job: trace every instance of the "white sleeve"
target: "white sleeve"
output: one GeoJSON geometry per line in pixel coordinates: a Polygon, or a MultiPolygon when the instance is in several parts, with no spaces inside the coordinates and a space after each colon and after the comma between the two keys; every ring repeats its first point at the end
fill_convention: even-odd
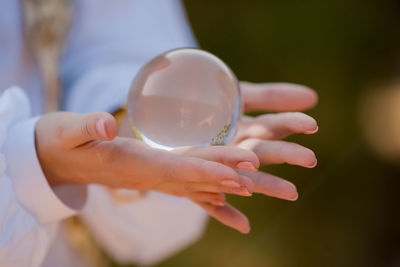
{"type": "MultiPolygon", "coordinates": [[[[115,1],[111,4],[106,0],[83,0],[76,2],[76,8],[67,48],[62,60],[62,77],[65,93],[65,108],[72,112],[112,111],[120,107],[127,97],[130,84],[139,68],[153,57],[168,50],[180,47],[195,47],[196,43],[186,19],[183,7],[179,0],[127,0],[115,1]]],[[[89,226],[100,243],[118,262],[136,262],[142,264],[150,264],[161,260],[197,240],[202,234],[207,221],[206,212],[186,199],[169,196],[155,192],[151,192],[141,199],[128,204],[116,204],[103,187],[91,186],[89,194],[89,200],[82,214],[83,219],[89,226]]]]}
{"type": "MultiPolygon", "coordinates": [[[[75,210],[65,204],[51,189],[42,171],[36,155],[34,131],[35,124],[37,119],[29,119],[29,101],[21,89],[17,88],[12,88],[5,91],[0,97],[0,147],[1,151],[0,158],[0,266],[10,266],[14,267],[25,266],[40,266],[46,254],[47,250],[57,228],[57,223],[66,217],[76,214],[75,210]]],[[[87,192],[82,192],[81,196],[85,196],[87,192]]],[[[86,201],[82,198],[81,206],[86,201]]]]}

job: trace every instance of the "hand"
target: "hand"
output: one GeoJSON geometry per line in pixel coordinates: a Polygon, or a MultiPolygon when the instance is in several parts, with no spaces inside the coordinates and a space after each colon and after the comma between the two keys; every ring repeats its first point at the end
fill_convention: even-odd
{"type": "Polygon", "coordinates": [[[117,137],[117,128],[115,120],[109,113],[99,112],[82,115],[72,113],[60,112],[44,115],[38,122],[35,129],[37,152],[39,160],[45,175],[51,186],[67,183],[80,184],[101,184],[113,188],[120,188],[142,190],[155,190],[175,195],[187,197],[194,201],[216,205],[223,205],[225,200],[223,193],[235,194],[245,196],[251,195],[253,188],[252,180],[237,173],[234,169],[238,169],[254,171],[260,166],[257,156],[251,151],[234,147],[214,147],[182,148],[171,152],[150,148],[140,141],[129,138],[117,137]]]}
{"type": "MultiPolygon", "coordinates": [[[[275,111],[284,113],[266,114],[255,117],[244,116],[242,120],[237,133],[233,142],[233,146],[247,149],[256,153],[262,165],[286,163],[311,168],[315,167],[317,163],[314,153],[309,149],[294,143],[278,140],[295,133],[312,134],[318,131],[318,127],[316,121],[308,115],[298,112],[312,107],[317,103],[318,97],[314,91],[304,86],[284,83],[256,84],[241,81],[241,85],[245,112],[254,111],[275,111]]],[[[254,184],[254,192],[293,201],[298,198],[297,188],[291,183],[278,177],[262,172],[239,171],[240,174],[251,179],[254,184]]],[[[212,216],[219,221],[243,233],[249,232],[250,228],[249,222],[246,216],[236,209],[228,204],[222,207],[208,203],[196,202],[201,206],[212,216]]]]}

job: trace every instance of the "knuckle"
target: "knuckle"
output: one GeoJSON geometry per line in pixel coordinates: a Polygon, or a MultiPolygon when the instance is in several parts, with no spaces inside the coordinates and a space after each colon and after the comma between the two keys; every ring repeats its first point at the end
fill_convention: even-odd
{"type": "Polygon", "coordinates": [[[232,188],[223,186],[222,185],[218,185],[216,189],[216,193],[217,192],[223,193],[234,194],[234,190],[232,188]]]}
{"type": "Polygon", "coordinates": [[[81,134],[86,137],[89,137],[90,135],[90,130],[89,123],[86,119],[81,125],[81,134]]]}
{"type": "Polygon", "coordinates": [[[185,173],[186,173],[185,168],[185,163],[177,159],[171,163],[167,163],[164,169],[165,171],[166,178],[169,180],[176,180],[180,179],[182,175],[181,173],[182,171],[185,173]]]}
{"type": "Polygon", "coordinates": [[[300,147],[301,146],[295,143],[282,141],[277,141],[276,143],[276,147],[279,154],[292,154],[293,151],[299,150],[300,147]]]}
{"type": "Polygon", "coordinates": [[[198,173],[200,177],[205,177],[211,175],[210,170],[211,169],[213,169],[211,165],[213,165],[212,162],[211,162],[204,160],[198,165],[198,169],[197,167],[196,170],[198,173]]]}
{"type": "Polygon", "coordinates": [[[64,143],[65,142],[67,138],[64,127],[60,125],[59,125],[54,128],[54,135],[56,139],[57,140],[61,142],[62,143],[64,143]]]}
{"type": "Polygon", "coordinates": [[[251,138],[247,139],[242,142],[244,144],[240,147],[251,150],[252,151],[257,154],[258,153],[262,150],[262,144],[260,140],[254,138],[251,138]]]}
{"type": "Polygon", "coordinates": [[[54,148],[55,147],[68,148],[70,139],[71,139],[70,135],[68,131],[65,127],[61,125],[57,125],[54,129],[53,135],[54,133],[54,138],[52,138],[43,143],[44,144],[54,148]]]}

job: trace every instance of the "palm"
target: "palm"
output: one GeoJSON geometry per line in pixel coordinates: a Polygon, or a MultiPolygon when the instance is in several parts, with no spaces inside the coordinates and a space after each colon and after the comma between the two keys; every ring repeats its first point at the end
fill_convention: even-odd
{"type": "MultiPolygon", "coordinates": [[[[317,162],[314,153],[309,149],[297,144],[279,140],[295,133],[312,134],[319,130],[316,121],[309,116],[299,112],[312,107],[317,103],[317,96],[314,91],[306,87],[287,83],[253,84],[242,81],[241,86],[243,97],[244,112],[259,111],[281,112],[265,114],[255,117],[244,116],[234,139],[232,145],[247,149],[256,153],[262,165],[286,163],[311,168],[315,166],[317,162]]],[[[238,171],[254,181],[254,192],[289,200],[297,200],[297,189],[292,183],[278,177],[262,172],[238,171]]],[[[250,228],[247,217],[233,207],[228,204],[222,207],[207,203],[197,202],[212,216],[223,223],[242,232],[248,232],[250,228]]]]}

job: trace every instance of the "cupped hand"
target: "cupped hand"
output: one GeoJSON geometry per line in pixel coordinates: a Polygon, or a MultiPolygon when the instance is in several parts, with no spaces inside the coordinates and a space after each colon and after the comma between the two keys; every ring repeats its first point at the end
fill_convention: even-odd
{"type": "MultiPolygon", "coordinates": [[[[311,150],[295,143],[280,140],[292,134],[312,134],[318,131],[317,123],[313,118],[299,111],[305,110],[315,106],[318,100],[317,94],[310,88],[300,85],[285,83],[271,83],[257,84],[242,81],[240,85],[242,89],[244,112],[259,111],[280,112],[278,113],[269,113],[254,117],[244,116],[231,146],[243,148],[256,153],[261,165],[278,164],[285,163],[310,168],[316,167],[317,162],[315,155],[311,150]]],[[[292,183],[283,179],[261,171],[250,172],[246,171],[237,171],[240,175],[250,178],[254,184],[253,192],[292,201],[298,198],[297,188],[292,183]]],[[[250,226],[248,218],[238,210],[230,205],[220,206],[198,201],[198,204],[217,220],[243,233],[250,232],[250,226]]]]}
{"type": "Polygon", "coordinates": [[[60,112],[45,115],[38,122],[35,128],[37,152],[39,160],[45,175],[50,185],[54,186],[65,183],[82,184],[100,184],[113,188],[118,188],[142,190],[154,190],[174,195],[187,197],[194,201],[209,203],[219,206],[224,205],[225,197],[222,193],[227,193],[248,196],[252,194],[254,185],[251,179],[236,172],[235,169],[251,171],[256,171],[259,166],[259,162],[255,153],[245,149],[234,147],[214,147],[182,148],[171,152],[152,148],[137,140],[131,138],[117,137],[117,128],[115,120],[110,114],[103,112],[90,113],[85,115],[80,115],[72,113],[60,112]]]}

